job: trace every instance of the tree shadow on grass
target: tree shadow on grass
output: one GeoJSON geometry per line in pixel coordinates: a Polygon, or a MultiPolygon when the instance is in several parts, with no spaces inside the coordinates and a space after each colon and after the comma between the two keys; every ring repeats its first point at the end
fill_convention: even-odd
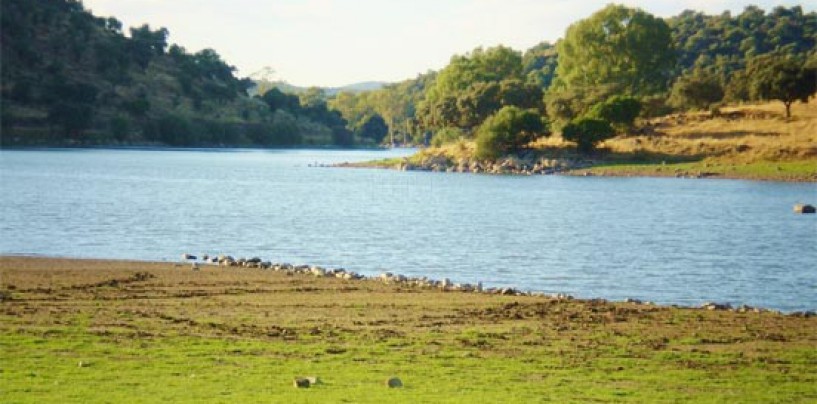
{"type": "Polygon", "coordinates": [[[782,133],[774,132],[741,131],[706,131],[704,132],[694,132],[683,134],[676,134],[671,136],[673,137],[691,140],[704,139],[715,139],[719,140],[743,138],[748,136],[769,137],[780,137],[782,133]]]}
{"type": "Polygon", "coordinates": [[[684,155],[665,153],[643,150],[624,152],[617,152],[606,149],[598,149],[591,154],[586,156],[598,162],[596,164],[623,165],[636,165],[641,164],[645,165],[656,164],[691,163],[703,161],[707,156],[702,154],[692,155],[684,155]]]}

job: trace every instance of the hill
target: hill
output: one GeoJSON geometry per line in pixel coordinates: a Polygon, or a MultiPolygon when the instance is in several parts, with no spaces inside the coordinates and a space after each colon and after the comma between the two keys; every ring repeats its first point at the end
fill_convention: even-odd
{"type": "Polygon", "coordinates": [[[130,29],[127,36],[120,22],[114,18],[97,17],[86,11],[79,0],[3,0],[2,5],[2,134],[1,146],[42,145],[130,145],[141,144],[183,146],[266,146],[352,144],[354,140],[344,121],[327,110],[325,104],[306,106],[298,102],[284,109],[274,108],[263,100],[247,95],[253,81],[236,77],[235,69],[210,48],[191,54],[181,46],[167,43],[169,32],[163,28],[155,29],[147,25],[130,29]]]}

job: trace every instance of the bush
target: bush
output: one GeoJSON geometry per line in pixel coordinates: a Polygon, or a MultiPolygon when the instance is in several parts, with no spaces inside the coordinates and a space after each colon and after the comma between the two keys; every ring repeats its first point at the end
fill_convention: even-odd
{"type": "Polygon", "coordinates": [[[723,100],[725,93],[719,78],[716,75],[698,71],[693,74],[680,77],[674,84],[671,91],[670,103],[679,108],[689,109],[694,108],[703,110],[707,110],[713,105],[723,100]]]}
{"type": "Polygon", "coordinates": [[[476,157],[482,159],[495,159],[510,152],[514,152],[524,147],[539,135],[547,132],[547,125],[539,114],[531,110],[525,110],[512,106],[506,106],[485,120],[478,130],[476,140],[476,157]]]}
{"type": "Polygon", "coordinates": [[[618,95],[609,98],[605,101],[594,105],[588,113],[588,117],[604,120],[612,124],[620,126],[623,128],[629,128],[633,126],[635,120],[640,114],[642,107],[641,102],[636,98],[629,96],[624,96],[618,95]]]}
{"type": "Polygon", "coordinates": [[[562,129],[562,137],[566,140],[575,142],[579,151],[585,153],[591,152],[598,143],[614,136],[615,132],[610,123],[604,120],[595,118],[585,117],[574,120],[562,129]]]}
{"type": "Polygon", "coordinates": [[[454,142],[458,140],[464,136],[463,132],[458,128],[450,127],[446,127],[436,132],[431,139],[431,146],[436,147],[441,147],[442,145],[454,142]]]}

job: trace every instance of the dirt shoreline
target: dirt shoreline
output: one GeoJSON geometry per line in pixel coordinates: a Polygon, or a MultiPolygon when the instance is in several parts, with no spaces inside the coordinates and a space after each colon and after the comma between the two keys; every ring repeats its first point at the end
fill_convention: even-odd
{"type": "MultiPolygon", "coordinates": [[[[595,297],[576,297],[562,293],[547,294],[543,292],[526,290],[508,287],[485,287],[481,284],[454,283],[447,279],[438,280],[425,277],[409,277],[388,272],[375,276],[367,276],[342,269],[338,270],[307,265],[297,265],[263,262],[256,258],[254,261],[238,260],[228,256],[229,262],[220,262],[213,256],[213,262],[204,262],[200,260],[160,261],[116,259],[81,258],[35,255],[31,254],[0,255],[0,271],[34,269],[38,271],[83,270],[96,270],[105,272],[159,270],[188,271],[194,272],[209,271],[235,271],[239,274],[243,271],[250,270],[272,273],[303,277],[307,279],[322,278],[347,282],[365,282],[412,289],[416,292],[470,293],[489,296],[494,295],[537,298],[571,301],[589,301],[613,304],[631,304],[646,306],[682,309],[760,313],[769,312],[785,315],[812,317],[817,316],[814,311],[796,311],[788,313],[774,309],[744,305],[733,307],[730,303],[707,302],[698,307],[673,304],[658,304],[633,298],[629,298],[623,301],[616,301],[595,297]]],[[[4,290],[8,291],[7,285],[0,278],[0,291],[4,290]]],[[[12,284],[12,290],[17,288],[12,284]]]]}

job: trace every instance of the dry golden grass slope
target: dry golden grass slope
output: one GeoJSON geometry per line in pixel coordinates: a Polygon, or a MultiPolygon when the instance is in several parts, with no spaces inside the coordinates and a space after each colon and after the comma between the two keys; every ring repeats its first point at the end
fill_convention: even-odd
{"type": "Polygon", "coordinates": [[[622,136],[606,142],[602,145],[616,153],[635,153],[642,152],[694,159],[701,158],[725,162],[750,163],[765,161],[787,161],[809,159],[817,161],[817,101],[809,104],[797,103],[792,107],[793,117],[787,121],[782,103],[777,102],[768,104],[725,107],[716,115],[706,112],[676,114],[644,122],[642,134],[634,136],[622,136]]]}

